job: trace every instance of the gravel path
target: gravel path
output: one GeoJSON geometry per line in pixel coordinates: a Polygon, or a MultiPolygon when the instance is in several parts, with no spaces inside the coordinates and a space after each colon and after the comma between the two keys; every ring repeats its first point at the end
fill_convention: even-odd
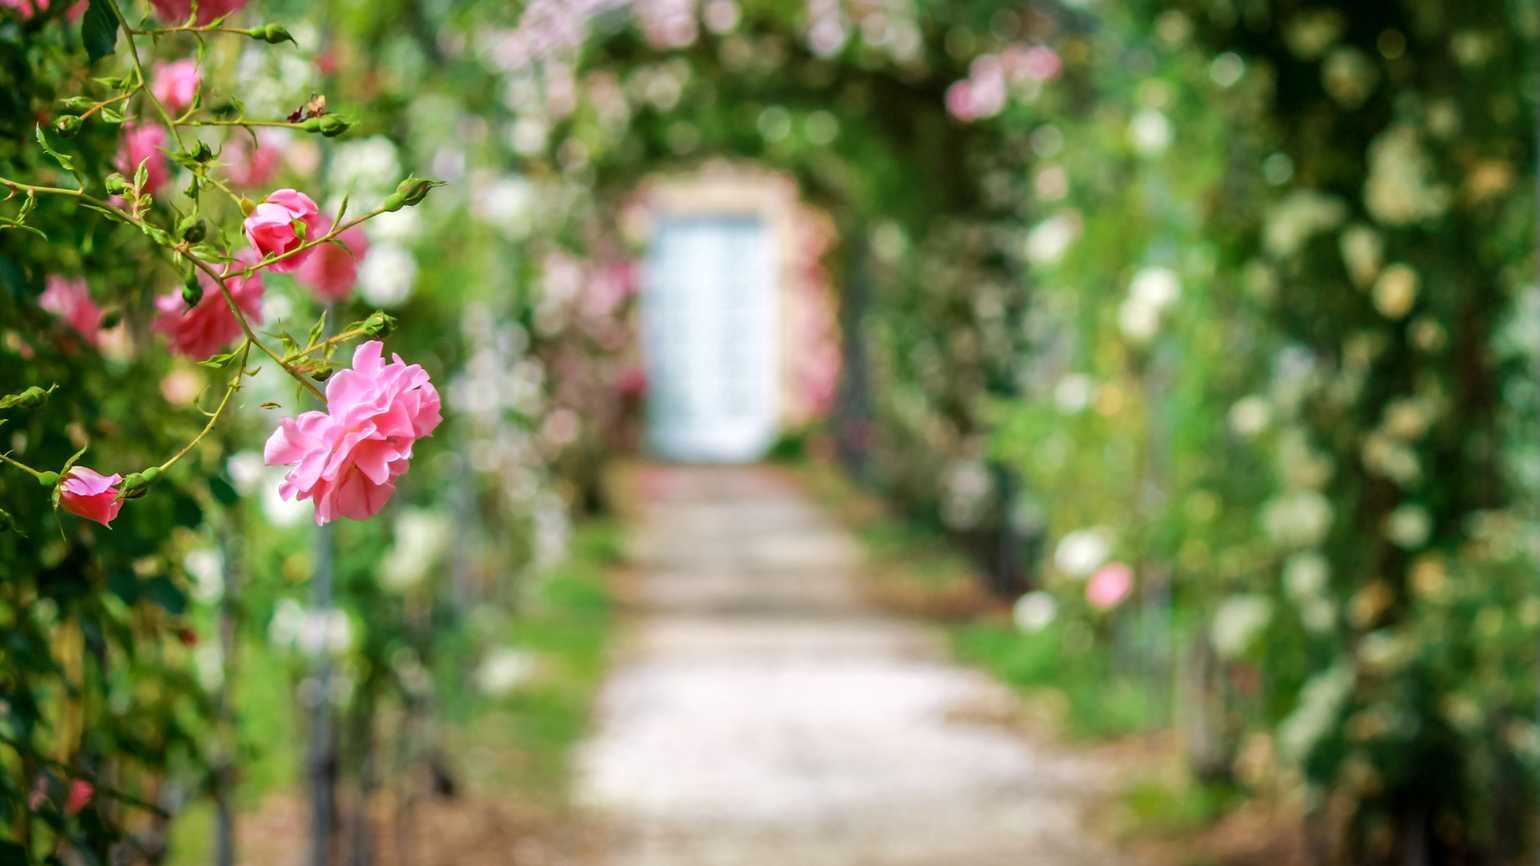
{"type": "Polygon", "coordinates": [[[626,600],[635,612],[627,654],[604,688],[596,734],[580,756],[579,799],[616,830],[609,861],[617,866],[953,866],[1113,864],[1118,858],[1086,836],[1080,826],[1088,794],[1105,784],[1105,773],[1084,760],[985,721],[1009,711],[1013,698],[985,677],[945,661],[944,649],[924,626],[886,616],[868,607],[855,591],[861,556],[856,541],[802,494],[790,479],[770,468],[657,468],[645,471],[646,512],[633,544],[640,572],[626,600]]]}

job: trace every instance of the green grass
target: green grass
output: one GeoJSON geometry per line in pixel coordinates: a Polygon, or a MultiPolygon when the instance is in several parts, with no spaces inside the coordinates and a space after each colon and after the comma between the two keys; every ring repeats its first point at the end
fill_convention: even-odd
{"type": "MultiPolygon", "coordinates": [[[[575,528],[568,560],[533,582],[528,599],[498,625],[491,643],[522,648],[538,656],[540,672],[533,682],[502,698],[467,695],[467,717],[463,722],[446,721],[453,729],[444,736],[453,766],[468,786],[481,792],[558,805],[566,800],[572,752],[587,732],[593,703],[605,671],[614,615],[608,588],[609,573],[622,560],[622,532],[614,522],[594,521],[575,528]]],[[[294,701],[290,670],[264,644],[254,640],[246,648],[237,689],[242,741],[252,746],[242,758],[239,808],[254,809],[268,794],[296,790],[302,765],[304,741],[294,701]]],[[[188,807],[172,825],[171,866],[207,864],[213,848],[214,809],[201,799],[188,807]]]]}
{"type": "Polygon", "coordinates": [[[1143,780],[1129,785],[1119,797],[1119,802],[1126,812],[1136,832],[1178,837],[1184,837],[1213,825],[1246,799],[1244,792],[1235,786],[1206,784],[1195,782],[1175,784],[1154,780],[1143,780]]]}
{"type": "Polygon", "coordinates": [[[1167,711],[1165,682],[1151,683],[1110,663],[1104,653],[1091,649],[1076,651],[1057,623],[1035,634],[1023,633],[1006,621],[1003,602],[988,600],[975,568],[939,530],[907,520],[855,485],[836,466],[812,461],[791,464],[809,492],[857,535],[870,555],[879,594],[929,598],[931,602],[906,607],[935,615],[936,619],[955,623],[948,628],[955,657],[981,669],[1028,696],[1050,696],[1064,707],[1060,720],[1068,737],[1081,740],[1106,740],[1146,731],[1161,725],[1167,711]],[[947,596],[956,599],[971,595],[970,600],[955,605],[937,601],[947,596]]]}
{"type": "Polygon", "coordinates": [[[861,540],[878,572],[877,578],[885,582],[906,584],[918,589],[942,591],[976,587],[977,571],[940,531],[895,514],[872,494],[860,488],[838,467],[826,462],[809,460],[805,462],[793,462],[792,467],[810,494],[861,540]]]}
{"type": "Polygon", "coordinates": [[[1160,725],[1165,715],[1163,683],[1152,683],[1118,670],[1101,653],[1072,651],[1062,629],[1055,624],[1034,633],[1024,633],[1007,624],[973,623],[952,629],[952,644],[959,659],[983,669],[1027,696],[1050,694],[1061,699],[1063,712],[1060,720],[1070,738],[1085,740],[1112,739],[1150,730],[1160,725]]]}
{"type": "Polygon", "coordinates": [[[534,683],[478,711],[464,734],[465,752],[488,760],[465,761],[463,769],[472,785],[558,802],[566,796],[572,751],[587,733],[593,703],[605,671],[614,616],[606,576],[622,557],[621,532],[614,524],[594,522],[575,531],[570,559],[542,580],[531,603],[509,619],[506,629],[509,644],[537,653],[543,670],[534,683]]]}

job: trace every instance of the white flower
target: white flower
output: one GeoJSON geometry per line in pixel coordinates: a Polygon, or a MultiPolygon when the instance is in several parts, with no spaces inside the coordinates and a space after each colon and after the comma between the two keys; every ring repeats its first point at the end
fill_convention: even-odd
{"type": "Polygon", "coordinates": [[[1249,594],[1234,596],[1223,601],[1216,610],[1210,629],[1210,636],[1216,652],[1222,658],[1231,659],[1236,658],[1247,650],[1272,618],[1272,600],[1260,595],[1249,594]]]}
{"type": "Polygon", "coordinates": [[[1367,226],[1360,224],[1356,224],[1344,229],[1339,239],[1340,250],[1345,264],[1352,279],[1360,286],[1368,286],[1378,274],[1383,258],[1384,241],[1380,234],[1367,226]]]}
{"type": "Polygon", "coordinates": [[[1300,689],[1298,706],[1280,723],[1278,738],[1280,750],[1284,756],[1295,762],[1304,761],[1317,743],[1326,733],[1335,727],[1343,705],[1352,688],[1355,677],[1351,668],[1339,665],[1314,676],[1300,689]]]}
{"type": "Polygon", "coordinates": [[[1404,225],[1440,215],[1447,209],[1450,197],[1448,189],[1432,182],[1433,168],[1432,161],[1422,147],[1416,130],[1412,126],[1398,125],[1392,127],[1374,140],[1369,149],[1370,172],[1365,184],[1364,197],[1367,208],[1380,222],[1390,225],[1404,225]]]}
{"type": "Polygon", "coordinates": [[[359,282],[361,295],[371,304],[382,307],[395,307],[405,302],[411,295],[416,276],[417,266],[414,256],[405,248],[392,244],[381,244],[372,248],[359,265],[359,282]]]}
{"type": "Polygon", "coordinates": [[[1135,150],[1142,155],[1154,156],[1164,152],[1170,146],[1173,136],[1171,123],[1164,113],[1154,109],[1144,109],[1136,114],[1130,124],[1130,137],[1135,150]]]}
{"type": "Polygon", "coordinates": [[[1286,196],[1268,210],[1263,233],[1264,244],[1269,253],[1278,258],[1286,258],[1295,254],[1315,234],[1334,228],[1342,222],[1346,213],[1345,204],[1330,195],[1309,189],[1299,189],[1286,196]]]}
{"type": "Polygon", "coordinates": [[[379,576],[383,585],[396,591],[404,591],[418,584],[441,560],[454,534],[453,525],[447,517],[438,512],[425,509],[408,508],[402,510],[395,520],[392,547],[382,563],[379,576]]]}
{"type": "Polygon", "coordinates": [[[1327,92],[1339,103],[1348,108],[1355,108],[1362,104],[1373,92],[1379,81],[1379,70],[1363,52],[1347,46],[1342,46],[1333,50],[1322,66],[1322,83],[1327,92]]]}
{"type": "Polygon", "coordinates": [[[226,462],[226,468],[237,491],[244,495],[253,492],[261,482],[265,474],[265,465],[261,454],[254,451],[240,451],[231,455],[226,462]]]}
{"type": "Polygon", "coordinates": [[[211,603],[218,600],[224,592],[223,558],[218,550],[211,548],[203,548],[188,552],[184,558],[183,567],[194,580],[192,588],[192,596],[203,603],[211,603]]]}
{"type": "Polygon", "coordinates": [[[224,682],[223,652],[219,643],[215,641],[207,641],[199,644],[193,651],[194,670],[201,686],[210,693],[218,689],[224,682]]]}
{"type": "Polygon", "coordinates": [[[311,514],[312,506],[307,502],[296,499],[285,499],[279,493],[279,483],[283,474],[280,466],[280,471],[267,471],[267,481],[263,487],[261,503],[263,513],[269,523],[277,527],[292,526],[311,514]]]}
{"type": "Polygon", "coordinates": [[[1374,284],[1373,297],[1376,309],[1387,318],[1396,319],[1403,318],[1410,311],[1416,300],[1418,289],[1418,275],[1408,265],[1398,263],[1386,267],[1374,284]]]}
{"type": "Polygon", "coordinates": [[[1341,13],[1333,9],[1321,9],[1297,13],[1288,22],[1284,29],[1284,38],[1290,49],[1299,59],[1310,60],[1318,58],[1339,39],[1344,29],[1345,23],[1341,13]]]}
{"type": "Polygon", "coordinates": [[[1319,553],[1311,551],[1294,555],[1287,560],[1283,569],[1283,577],[1286,590],[1295,600],[1303,602],[1319,598],[1326,588],[1330,570],[1327,560],[1319,553]]]}
{"type": "Polygon", "coordinates": [[[1057,409],[1066,414],[1076,414],[1089,406],[1094,396],[1095,386],[1090,377],[1083,374],[1070,374],[1063,377],[1055,387],[1053,395],[1057,409]]]}
{"type": "Polygon", "coordinates": [[[421,212],[420,208],[402,208],[401,210],[381,213],[367,222],[365,226],[369,239],[376,244],[403,243],[408,242],[420,234],[421,212]]]}
{"type": "Polygon", "coordinates": [[[527,236],[534,226],[535,190],[530,182],[518,175],[510,175],[478,188],[473,195],[473,210],[480,219],[499,230],[506,238],[517,239],[527,236]]]}
{"type": "Polygon", "coordinates": [[[1267,426],[1271,418],[1271,413],[1266,399],[1256,395],[1250,395],[1239,400],[1233,404],[1228,415],[1228,421],[1231,428],[1238,435],[1249,437],[1261,433],[1267,426]]]}
{"type": "Polygon", "coordinates": [[[1111,554],[1111,540],[1109,530],[1101,527],[1091,527],[1070,532],[1061,539],[1055,549],[1054,562],[1059,571],[1074,577],[1086,577],[1103,565],[1111,554]]]}
{"type": "Polygon", "coordinates": [[[1140,302],[1137,298],[1131,297],[1125,300],[1119,309],[1118,319],[1119,329],[1132,343],[1141,344],[1149,342],[1159,330],[1160,320],[1159,310],[1151,305],[1140,302]]]}
{"type": "Polygon", "coordinates": [[[1325,496],[1313,490],[1300,490],[1284,494],[1269,501],[1264,507],[1262,515],[1263,526],[1266,533],[1283,547],[1311,547],[1322,541],[1329,530],[1332,519],[1332,506],[1325,496]]]}
{"type": "Polygon", "coordinates": [[[1017,628],[1023,632],[1034,633],[1042,630],[1052,623],[1057,613],[1057,603],[1052,595],[1041,591],[1033,591],[1022,595],[1013,606],[1013,619],[1017,628]]]}
{"type": "Polygon", "coordinates": [[[1181,288],[1179,279],[1172,269],[1162,267],[1150,267],[1139,270],[1130,282],[1129,291],[1130,298],[1152,307],[1158,312],[1162,312],[1179,298],[1181,288]]]}
{"type": "Polygon", "coordinates": [[[1431,517],[1425,509],[1417,505],[1409,504],[1398,507],[1387,517],[1386,532],[1391,541],[1404,549],[1414,549],[1423,546],[1431,531],[1431,517]]]}
{"type": "Polygon", "coordinates": [[[278,604],[269,625],[269,641],[277,647],[302,651],[305,655],[338,654],[345,652],[353,643],[353,626],[346,613],[339,609],[311,610],[292,599],[283,599],[278,604]]]}
{"type": "Polygon", "coordinates": [[[395,145],[389,138],[379,135],[363,139],[346,141],[336,146],[331,164],[331,184],[333,188],[350,191],[355,195],[381,194],[393,190],[403,176],[395,145]]]}
{"type": "Polygon", "coordinates": [[[1026,254],[1029,261],[1039,265],[1052,265],[1060,259],[1079,236],[1081,229],[1081,218],[1077,211],[1064,211],[1049,217],[1036,225],[1028,232],[1026,240],[1026,254]]]}
{"type": "Polygon", "coordinates": [[[484,659],[477,669],[475,679],[478,688],[485,694],[492,696],[506,695],[529,681],[537,671],[538,661],[530,652],[507,647],[495,650],[484,659]]]}
{"type": "Polygon", "coordinates": [[[955,528],[970,528],[977,525],[984,516],[994,489],[994,482],[985,463],[981,460],[960,459],[954,462],[945,475],[945,491],[941,508],[943,521],[949,526],[955,528]]]}

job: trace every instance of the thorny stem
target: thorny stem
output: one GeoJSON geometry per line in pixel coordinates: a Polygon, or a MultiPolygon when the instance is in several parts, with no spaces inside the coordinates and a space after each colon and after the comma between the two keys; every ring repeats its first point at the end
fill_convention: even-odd
{"type": "Polygon", "coordinates": [[[154,93],[149,84],[149,79],[139,55],[134,37],[134,31],[118,4],[117,0],[106,0],[127,36],[125,40],[129,49],[131,61],[138,75],[138,84],[134,91],[142,92],[161,117],[175,139],[179,149],[185,148],[174,120],[170,113],[154,93]]]}
{"type": "Polygon", "coordinates": [[[237,127],[268,127],[298,129],[302,129],[304,124],[285,120],[257,120],[241,117],[243,118],[223,119],[216,118],[206,119],[185,118],[175,121],[175,125],[180,126],[237,127]]]}
{"type": "Polygon", "coordinates": [[[102,109],[106,107],[128,99],[132,97],[136,91],[132,90],[126,92],[99,102],[93,105],[78,116],[83,121],[87,119],[102,109]]]}
{"type": "Polygon", "coordinates": [[[42,472],[31,467],[9,456],[10,453],[0,452],[0,460],[26,472],[35,478],[41,480],[42,472]]]}
{"type": "MultiPolygon", "coordinates": [[[[182,243],[172,248],[215,282],[246,337],[260,350],[321,401],[325,400],[324,394],[304,374],[293,369],[292,363],[279,356],[259,338],[227,287],[226,280],[232,277],[248,278],[258,271],[329,242],[345,231],[385,212],[384,208],[378,208],[357,218],[333,225],[331,230],[319,237],[305,242],[284,253],[266,258],[248,267],[237,270],[226,269],[222,272],[206,261],[191,253],[189,245],[182,243]]],[[[85,193],[84,190],[32,185],[0,177],[0,185],[15,190],[74,198],[122,222],[142,229],[148,225],[144,220],[85,193]]]]}
{"type": "Polygon", "coordinates": [[[214,33],[222,33],[255,38],[253,30],[219,25],[202,25],[185,24],[177,26],[150,28],[125,28],[129,35],[157,37],[185,33],[196,35],[214,33]]]}
{"type": "Polygon", "coordinates": [[[240,388],[243,378],[247,375],[246,366],[252,343],[248,338],[241,346],[239,362],[235,372],[228,383],[223,397],[203,429],[179,451],[159,466],[160,471],[168,470],[200,443],[214,428],[222,417],[234,394],[240,388]]]}

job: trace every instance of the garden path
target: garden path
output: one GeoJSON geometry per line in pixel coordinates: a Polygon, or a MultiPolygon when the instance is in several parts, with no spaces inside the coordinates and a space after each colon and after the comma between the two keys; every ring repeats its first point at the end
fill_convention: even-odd
{"type": "Polygon", "coordinates": [[[857,540],[804,495],[790,476],[766,467],[651,467],[641,477],[643,511],[632,543],[638,573],[621,594],[632,616],[625,651],[601,694],[596,733],[579,755],[578,800],[615,830],[608,861],[616,866],[955,866],[1113,864],[1119,858],[1082,828],[1089,798],[1106,789],[1107,773],[1087,759],[1027,738],[995,720],[1009,716],[1015,698],[984,676],[946,661],[943,646],[925,625],[880,613],[859,595],[861,553],[857,540]]]}

